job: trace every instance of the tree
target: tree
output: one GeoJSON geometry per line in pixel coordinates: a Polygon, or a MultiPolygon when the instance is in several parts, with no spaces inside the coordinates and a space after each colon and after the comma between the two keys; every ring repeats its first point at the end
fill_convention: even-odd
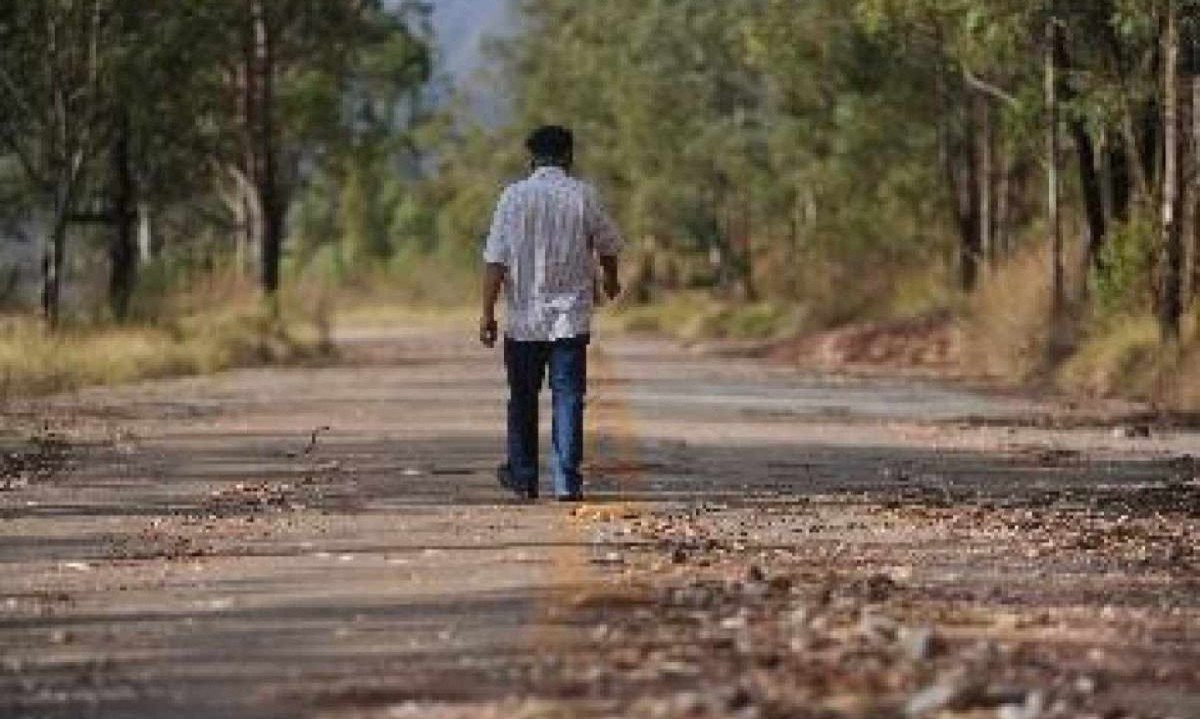
{"type": "Polygon", "coordinates": [[[110,68],[110,57],[103,52],[113,30],[111,8],[100,0],[58,0],[34,3],[6,3],[0,6],[0,148],[18,160],[25,180],[35,195],[40,209],[38,221],[42,238],[42,312],[50,328],[58,325],[67,227],[80,199],[88,166],[107,142],[111,129],[103,93],[103,81],[110,68]]]}
{"type": "Polygon", "coordinates": [[[233,26],[241,29],[240,46],[230,48],[231,57],[238,58],[232,73],[238,93],[238,157],[226,164],[238,187],[236,212],[242,220],[242,246],[256,248],[258,255],[258,279],[264,294],[271,298],[278,289],[286,209],[299,182],[301,160],[319,159],[319,150],[331,147],[330,133],[361,123],[361,116],[342,113],[342,102],[355,99],[350,93],[379,82],[378,72],[394,72],[389,83],[408,89],[429,79],[429,60],[424,44],[410,33],[402,21],[385,11],[380,1],[341,0],[319,4],[297,0],[242,0],[229,6],[233,26]],[[353,85],[355,64],[372,57],[379,64],[365,67],[367,82],[353,85]],[[294,115],[282,113],[283,106],[302,95],[307,105],[294,115]],[[385,50],[365,59],[362,53],[381,48],[385,50]],[[309,140],[318,147],[304,147],[309,140]],[[325,137],[306,134],[315,131],[325,137]]]}
{"type": "Polygon", "coordinates": [[[1179,339],[1179,325],[1182,312],[1182,267],[1183,253],[1182,226],[1184,215],[1183,155],[1180,68],[1180,24],[1179,7],[1182,0],[1166,0],[1166,26],[1163,38],[1163,129],[1162,216],[1161,220],[1159,322],[1164,341],[1173,343],[1179,339]]]}

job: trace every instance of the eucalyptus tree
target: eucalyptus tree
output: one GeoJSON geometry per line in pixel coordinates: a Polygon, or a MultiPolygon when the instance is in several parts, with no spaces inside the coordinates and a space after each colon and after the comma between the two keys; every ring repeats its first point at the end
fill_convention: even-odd
{"type": "Polygon", "coordinates": [[[51,328],[58,323],[67,231],[70,218],[79,203],[89,165],[105,145],[111,131],[105,85],[112,69],[112,57],[105,51],[117,31],[111,4],[97,0],[48,0],[44,2],[0,4],[0,149],[19,165],[22,178],[35,199],[38,227],[41,235],[42,311],[51,328]]]}

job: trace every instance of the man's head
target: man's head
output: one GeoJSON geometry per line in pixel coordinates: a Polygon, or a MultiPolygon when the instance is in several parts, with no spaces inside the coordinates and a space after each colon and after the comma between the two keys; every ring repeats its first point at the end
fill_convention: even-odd
{"type": "Polygon", "coordinates": [[[526,141],[526,147],[530,154],[532,163],[535,167],[554,166],[569,168],[573,160],[573,135],[570,130],[560,126],[548,125],[540,127],[531,133],[526,141]]]}

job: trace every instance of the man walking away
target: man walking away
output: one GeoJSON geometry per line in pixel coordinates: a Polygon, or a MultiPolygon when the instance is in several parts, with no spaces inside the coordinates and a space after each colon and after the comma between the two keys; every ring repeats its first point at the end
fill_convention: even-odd
{"type": "Polygon", "coordinates": [[[552,394],[552,467],[555,497],[563,502],[582,500],[583,413],[586,388],[586,356],[594,298],[594,264],[597,258],[603,270],[603,292],[612,300],[620,293],[617,258],[622,243],[614,223],[601,205],[593,187],[569,175],[573,159],[573,135],[568,129],[549,125],[535,130],[526,141],[533,171],[529,177],[508,187],[499,199],[484,251],[485,269],[479,341],[492,348],[497,340],[496,303],[502,288],[506,298],[504,356],[510,393],[507,422],[507,462],[497,470],[501,484],[523,499],[538,497],[538,398],[548,368],[552,394]]]}

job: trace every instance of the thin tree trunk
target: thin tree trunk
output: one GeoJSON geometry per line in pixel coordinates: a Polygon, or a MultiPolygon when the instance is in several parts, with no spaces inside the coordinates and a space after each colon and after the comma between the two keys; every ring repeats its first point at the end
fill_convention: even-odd
{"type": "Polygon", "coordinates": [[[978,190],[980,179],[979,169],[973,152],[974,140],[974,131],[972,127],[969,131],[970,137],[956,158],[951,158],[951,163],[961,163],[961,168],[952,174],[957,184],[958,210],[960,233],[959,258],[960,262],[960,282],[962,290],[969,293],[975,288],[978,278],[978,264],[981,243],[980,232],[980,194],[978,190]]]}
{"type": "Polygon", "coordinates": [[[1109,194],[1109,217],[1115,222],[1124,222],[1128,220],[1133,188],[1130,170],[1130,158],[1127,148],[1127,137],[1122,133],[1111,134],[1111,144],[1107,151],[1108,182],[1109,194]]]}
{"type": "Polygon", "coordinates": [[[1060,31],[1057,18],[1051,17],[1046,27],[1045,70],[1045,95],[1047,110],[1047,211],[1050,234],[1051,258],[1052,317],[1055,322],[1060,318],[1065,305],[1063,247],[1062,226],[1060,208],[1059,163],[1060,147],[1058,94],[1058,72],[1055,49],[1060,31]]]}
{"type": "Polygon", "coordinates": [[[44,319],[51,330],[58,327],[60,316],[60,280],[63,262],[66,227],[66,209],[59,198],[60,193],[56,193],[55,203],[45,230],[42,257],[42,283],[41,302],[44,319]]]}
{"type": "Polygon", "coordinates": [[[1008,256],[1012,253],[1011,240],[1011,213],[1012,205],[1011,201],[1013,168],[1012,161],[1007,152],[1002,149],[1000,153],[999,174],[996,193],[996,217],[994,242],[997,252],[1001,256],[1008,256]]]}
{"type": "Polygon", "coordinates": [[[1191,80],[1192,102],[1191,108],[1192,120],[1191,128],[1192,140],[1192,149],[1191,153],[1192,167],[1191,184],[1192,188],[1191,215],[1191,233],[1192,253],[1190,271],[1192,296],[1193,301],[1200,286],[1200,37],[1194,37],[1192,47],[1191,80]]]}
{"type": "MultiPolygon", "coordinates": [[[[1135,129],[1135,118],[1136,112],[1129,85],[1129,66],[1122,41],[1116,33],[1111,23],[1104,23],[1105,44],[1115,65],[1119,83],[1119,95],[1121,110],[1121,118],[1119,125],[1121,140],[1114,149],[1119,148],[1125,155],[1121,164],[1125,171],[1123,175],[1127,187],[1131,190],[1129,197],[1135,192],[1140,202],[1151,196],[1150,182],[1145,172],[1145,166],[1139,146],[1138,135],[1135,129]]],[[[1114,206],[1121,207],[1118,201],[1114,206]]]]}
{"type": "Polygon", "coordinates": [[[978,200],[979,210],[979,238],[980,254],[986,265],[990,267],[994,259],[994,210],[993,193],[994,169],[994,132],[992,110],[989,98],[980,98],[981,111],[980,164],[978,186],[979,196],[978,200]]]}
{"type": "Polygon", "coordinates": [[[1097,168],[1096,152],[1091,138],[1082,121],[1076,119],[1070,124],[1078,158],[1080,181],[1088,227],[1089,235],[1086,247],[1084,267],[1099,266],[1101,259],[1101,254],[1107,233],[1107,228],[1101,183],[1097,168]]]}
{"type": "Polygon", "coordinates": [[[741,243],[742,249],[740,261],[742,293],[744,299],[749,302],[755,302],[759,300],[759,295],[754,274],[753,219],[752,196],[747,192],[742,199],[742,218],[743,222],[741,243]]]}
{"type": "Polygon", "coordinates": [[[1181,189],[1182,167],[1180,160],[1180,106],[1178,69],[1179,65],[1179,36],[1177,0],[1168,0],[1167,25],[1164,41],[1164,82],[1162,202],[1162,235],[1160,245],[1160,268],[1161,282],[1159,308],[1160,331],[1165,342],[1174,343],[1179,338],[1182,309],[1181,293],[1182,263],[1182,236],[1183,202],[1181,189]]]}
{"type": "Polygon", "coordinates": [[[979,246],[979,194],[977,190],[978,175],[977,171],[974,118],[969,108],[964,114],[966,121],[962,139],[957,138],[950,119],[963,111],[961,99],[951,98],[946,68],[941,65],[936,75],[937,89],[942,111],[937,134],[939,159],[952,201],[959,236],[958,255],[960,288],[965,292],[973,291],[977,280],[977,262],[979,246]]]}
{"type": "MultiPolygon", "coordinates": [[[[1085,277],[1090,267],[1098,265],[1107,230],[1103,194],[1097,168],[1095,146],[1083,120],[1077,116],[1071,118],[1069,125],[1078,158],[1078,168],[1088,230],[1088,238],[1083,255],[1083,268],[1085,277]]],[[[1071,60],[1066,44],[1065,34],[1061,30],[1054,33],[1055,64],[1060,73],[1070,68],[1071,60]]],[[[1061,101],[1069,102],[1075,98],[1075,89],[1063,83],[1061,101]]],[[[1081,286],[1086,293],[1087,283],[1083,282],[1081,286]]]]}
{"type": "Polygon", "coordinates": [[[49,226],[44,238],[42,265],[43,274],[42,303],[44,317],[51,330],[57,328],[60,320],[61,290],[65,258],[65,246],[67,230],[84,162],[84,153],[81,147],[71,157],[59,178],[55,189],[49,226]]]}
{"type": "Polygon", "coordinates": [[[255,47],[255,65],[259,100],[257,110],[256,157],[258,165],[255,179],[261,212],[260,286],[266,296],[273,297],[278,290],[283,228],[283,204],[280,200],[277,172],[276,139],[274,109],[274,40],[271,23],[263,0],[252,0],[255,47]]]}
{"type": "Polygon", "coordinates": [[[235,190],[234,212],[238,227],[236,235],[235,258],[238,273],[254,273],[257,262],[252,260],[261,247],[261,226],[257,187],[259,168],[257,135],[258,131],[258,109],[260,102],[258,87],[258,56],[256,48],[257,19],[261,4],[256,0],[250,0],[248,19],[243,40],[243,61],[239,70],[239,111],[241,123],[241,167],[234,172],[235,190]]]}
{"type": "Polygon", "coordinates": [[[136,205],[137,221],[137,254],[140,264],[148,264],[156,255],[158,250],[154,232],[153,209],[150,203],[141,199],[136,205]]]}
{"type": "Polygon", "coordinates": [[[118,129],[113,146],[112,160],[113,176],[112,212],[113,230],[110,247],[110,268],[109,301],[114,318],[120,322],[128,317],[129,304],[136,281],[138,250],[134,221],[136,216],[136,190],[130,163],[128,120],[124,119],[118,129]]]}

